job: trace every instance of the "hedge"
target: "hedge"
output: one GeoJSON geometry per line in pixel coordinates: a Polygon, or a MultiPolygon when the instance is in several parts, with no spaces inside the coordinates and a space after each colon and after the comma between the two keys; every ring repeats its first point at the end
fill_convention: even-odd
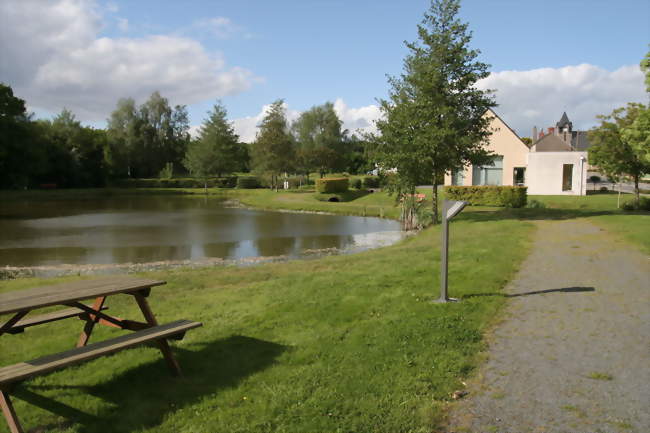
{"type": "Polygon", "coordinates": [[[452,200],[466,201],[473,205],[495,206],[510,207],[517,208],[526,206],[527,200],[527,187],[517,186],[445,186],[444,189],[446,198],[452,200]]]}
{"type": "Polygon", "coordinates": [[[340,193],[348,191],[349,182],[349,178],[323,178],[316,180],[316,190],[320,193],[340,193]]]}
{"type": "Polygon", "coordinates": [[[380,180],[378,176],[367,176],[363,178],[363,188],[379,188],[380,186],[380,180]]]}
{"type": "Polygon", "coordinates": [[[239,189],[253,189],[258,188],[262,185],[259,180],[256,176],[238,176],[236,186],[239,189]]]}
{"type": "MultiPolygon", "coordinates": [[[[121,179],[114,182],[115,186],[126,188],[204,188],[204,180],[196,178],[173,178],[171,179],[121,179]]],[[[230,177],[210,178],[207,179],[207,187],[231,188],[235,187],[237,180],[237,176],[228,176],[230,177]]]]}

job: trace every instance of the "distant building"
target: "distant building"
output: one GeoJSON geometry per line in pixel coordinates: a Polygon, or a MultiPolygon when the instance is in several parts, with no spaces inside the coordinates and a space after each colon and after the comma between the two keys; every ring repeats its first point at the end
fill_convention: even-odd
{"type": "Polygon", "coordinates": [[[514,185],[527,186],[529,195],[586,195],[587,151],[589,144],[586,131],[573,131],[573,126],[565,112],[555,127],[549,127],[547,134],[542,131],[537,135],[537,127],[533,128],[532,143],[530,149],[511,128],[493,111],[489,110],[486,115],[492,118],[490,128],[493,132],[489,139],[487,149],[496,155],[490,165],[468,167],[445,176],[445,185],[514,185]]]}
{"type": "Polygon", "coordinates": [[[587,131],[574,131],[572,123],[564,111],[560,120],[557,122],[555,127],[549,127],[545,134],[542,129],[538,136],[536,127],[533,128],[531,151],[537,152],[560,151],[587,151],[590,146],[587,131]]]}

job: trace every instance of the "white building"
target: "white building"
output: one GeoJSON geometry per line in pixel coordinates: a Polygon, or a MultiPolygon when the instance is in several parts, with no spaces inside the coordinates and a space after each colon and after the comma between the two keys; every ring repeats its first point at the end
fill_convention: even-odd
{"type": "Polygon", "coordinates": [[[572,131],[572,125],[565,112],[555,127],[548,128],[548,133],[541,132],[537,137],[537,128],[533,129],[532,145],[530,149],[509,126],[490,109],[485,115],[492,118],[490,126],[493,132],[489,139],[487,149],[495,154],[492,164],[478,167],[471,166],[445,176],[445,185],[459,185],[463,186],[480,185],[519,185],[528,187],[528,193],[534,195],[585,195],[588,169],[587,158],[588,139],[586,131],[572,131]]]}

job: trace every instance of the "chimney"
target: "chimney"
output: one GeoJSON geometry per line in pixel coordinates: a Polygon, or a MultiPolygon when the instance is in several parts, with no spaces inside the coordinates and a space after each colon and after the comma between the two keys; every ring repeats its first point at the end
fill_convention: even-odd
{"type": "Polygon", "coordinates": [[[532,130],[532,141],[534,144],[537,140],[538,136],[537,128],[535,125],[532,130]]]}
{"type": "Polygon", "coordinates": [[[548,129],[548,133],[549,135],[553,135],[555,131],[555,127],[549,127],[548,129]]]}

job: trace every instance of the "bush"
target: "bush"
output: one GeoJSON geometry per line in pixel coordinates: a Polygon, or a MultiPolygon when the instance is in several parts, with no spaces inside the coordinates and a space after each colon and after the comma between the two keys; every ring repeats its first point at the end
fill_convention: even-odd
{"type": "Polygon", "coordinates": [[[497,206],[510,207],[517,208],[525,206],[527,202],[527,187],[515,186],[446,186],[444,190],[447,198],[451,200],[467,201],[472,205],[497,206]]]}
{"type": "Polygon", "coordinates": [[[362,187],[362,180],[359,178],[355,178],[351,180],[350,185],[353,188],[357,189],[361,189],[362,187]]]}
{"type": "Polygon", "coordinates": [[[259,179],[255,176],[238,176],[236,186],[239,189],[252,189],[259,188],[261,185],[259,179]]]}
{"type": "Polygon", "coordinates": [[[525,207],[528,208],[537,209],[541,209],[546,208],[546,205],[544,203],[534,199],[528,201],[525,207]]]}
{"type": "Polygon", "coordinates": [[[367,176],[363,178],[363,187],[367,189],[370,188],[379,188],[380,186],[380,180],[378,176],[367,176]]]}
{"type": "Polygon", "coordinates": [[[638,202],[635,200],[625,202],[622,206],[623,210],[628,211],[650,211],[650,198],[644,197],[640,197],[638,202]]]}
{"type": "Polygon", "coordinates": [[[323,178],[316,180],[316,190],[320,193],[342,193],[348,191],[349,182],[349,178],[323,178]]]}
{"type": "Polygon", "coordinates": [[[169,162],[165,164],[165,167],[161,170],[159,174],[159,178],[164,179],[171,179],[173,175],[173,163],[169,162]]]}
{"type": "MultiPolygon", "coordinates": [[[[204,188],[204,180],[196,178],[173,178],[171,179],[124,179],[118,180],[114,183],[117,187],[128,188],[204,188]]],[[[237,180],[237,176],[229,176],[231,177],[212,178],[208,178],[206,182],[208,187],[233,188],[236,184],[237,180]]]]}

